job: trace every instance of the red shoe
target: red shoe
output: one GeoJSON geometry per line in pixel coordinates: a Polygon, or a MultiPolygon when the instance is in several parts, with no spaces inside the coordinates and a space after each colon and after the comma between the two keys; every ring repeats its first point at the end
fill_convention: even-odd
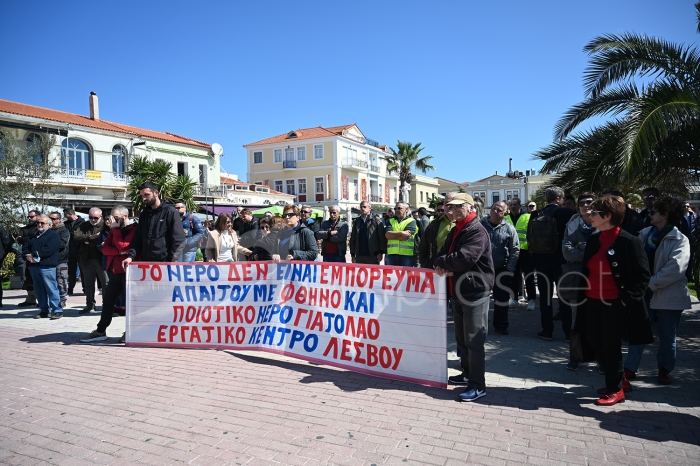
{"type": "Polygon", "coordinates": [[[633,380],[636,378],[636,374],[635,372],[625,368],[624,371],[624,376],[626,379],[633,380]]]}
{"type": "Polygon", "coordinates": [[[614,393],[608,393],[604,395],[596,401],[597,404],[603,406],[611,406],[619,402],[621,403],[625,401],[624,389],[614,393]]]}
{"type": "MultiPolygon", "coordinates": [[[[628,380],[623,375],[622,385],[621,383],[621,388],[625,393],[633,391],[633,388],[628,380]]],[[[608,394],[608,391],[606,387],[604,387],[597,390],[597,393],[604,395],[608,394]]]]}

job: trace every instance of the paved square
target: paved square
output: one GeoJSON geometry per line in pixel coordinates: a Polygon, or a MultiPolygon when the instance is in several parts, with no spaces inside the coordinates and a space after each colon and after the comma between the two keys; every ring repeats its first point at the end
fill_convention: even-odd
{"type": "MultiPolygon", "coordinates": [[[[380,465],[549,464],[700,465],[700,303],[683,313],[678,343],[679,357],[671,387],[656,384],[655,344],[648,347],[627,402],[608,409],[594,406],[595,391],[604,382],[594,365],[572,372],[564,369],[569,356],[561,330],[555,331],[555,342],[544,342],[533,337],[539,329],[539,312],[526,312],[524,306],[511,310],[510,336],[489,335],[487,350],[487,396],[472,404],[455,401],[461,388],[437,389],[373,377],[263,353],[126,347],[117,343],[124,329],[124,318],[115,318],[107,333],[112,338],[100,344],[81,344],[78,340],[96,327],[99,315],[78,315],[84,296],[72,296],[63,320],[31,319],[39,311],[17,307],[25,293],[7,290],[0,314],[0,464],[187,464],[380,465]]],[[[457,373],[451,328],[448,360],[451,375],[457,373]]]]}

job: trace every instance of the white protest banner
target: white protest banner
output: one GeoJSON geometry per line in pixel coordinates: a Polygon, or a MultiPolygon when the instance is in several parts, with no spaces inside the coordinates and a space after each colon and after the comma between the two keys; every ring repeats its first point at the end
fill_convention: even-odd
{"type": "Polygon", "coordinates": [[[446,279],[427,269],[368,265],[310,262],[155,263],[135,262],[127,268],[127,303],[126,340],[128,346],[146,346],[267,351],[369,374],[433,386],[447,387],[446,346],[446,279]]]}

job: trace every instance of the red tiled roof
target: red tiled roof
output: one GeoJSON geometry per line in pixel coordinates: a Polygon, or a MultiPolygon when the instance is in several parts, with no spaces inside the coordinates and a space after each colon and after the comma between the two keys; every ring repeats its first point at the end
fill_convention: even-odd
{"type": "Polygon", "coordinates": [[[294,130],[297,134],[297,138],[288,138],[288,134],[292,131],[276,136],[272,137],[248,144],[244,145],[244,147],[269,144],[289,141],[293,141],[326,137],[341,135],[343,130],[350,128],[356,124],[351,124],[349,125],[338,126],[326,128],[320,126],[312,128],[300,129],[294,130]]]}
{"type": "Polygon", "coordinates": [[[205,148],[211,148],[210,144],[168,132],[162,132],[139,128],[103,120],[93,120],[86,116],[19,103],[0,99],[0,112],[4,112],[24,116],[99,129],[124,133],[149,139],[154,139],[194,146],[205,148]]]}

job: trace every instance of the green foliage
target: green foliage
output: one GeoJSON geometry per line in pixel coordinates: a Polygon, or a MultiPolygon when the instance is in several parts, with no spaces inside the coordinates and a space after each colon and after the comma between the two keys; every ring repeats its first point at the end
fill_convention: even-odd
{"type": "Polygon", "coordinates": [[[408,199],[403,199],[403,193],[401,188],[407,183],[410,184],[412,180],[412,170],[415,169],[425,173],[429,170],[436,170],[435,166],[429,165],[434,156],[426,156],[420,157],[420,153],[424,150],[420,143],[413,145],[409,142],[397,141],[398,150],[390,148],[392,154],[383,157],[387,162],[387,173],[398,173],[400,183],[399,190],[399,200],[403,202],[408,202],[408,199]]]}
{"type": "Polygon", "coordinates": [[[200,249],[199,248],[196,252],[196,254],[195,261],[199,261],[199,262],[203,261],[204,257],[200,249]]]}
{"type": "Polygon", "coordinates": [[[429,208],[432,209],[436,209],[438,204],[439,204],[442,202],[444,202],[444,198],[439,196],[437,196],[435,197],[430,199],[429,204],[429,208]]]}
{"type": "Polygon", "coordinates": [[[464,193],[466,192],[463,186],[459,186],[458,189],[458,193],[464,193]]]}
{"type": "Polygon", "coordinates": [[[52,188],[51,181],[52,177],[60,172],[59,157],[52,157],[51,153],[57,141],[56,136],[47,134],[41,135],[41,142],[29,146],[24,143],[18,144],[10,132],[0,130],[0,225],[4,226],[10,234],[14,234],[20,226],[26,224],[28,212],[36,207],[44,211],[44,199],[52,188]]]}
{"type": "Polygon", "coordinates": [[[13,267],[15,258],[15,252],[8,252],[5,257],[0,268],[0,280],[4,281],[9,279],[12,276],[16,274],[13,267]]]}
{"type": "Polygon", "coordinates": [[[140,196],[138,187],[146,181],[151,181],[160,187],[159,192],[160,198],[172,202],[178,199],[183,199],[189,212],[197,212],[198,206],[194,200],[194,195],[196,184],[189,176],[176,176],[172,171],[172,163],[161,160],[150,161],[144,156],[136,156],[131,159],[127,172],[129,180],[128,188],[130,197],[134,204],[133,210],[137,215],[144,207],[143,202],[140,196]]]}

